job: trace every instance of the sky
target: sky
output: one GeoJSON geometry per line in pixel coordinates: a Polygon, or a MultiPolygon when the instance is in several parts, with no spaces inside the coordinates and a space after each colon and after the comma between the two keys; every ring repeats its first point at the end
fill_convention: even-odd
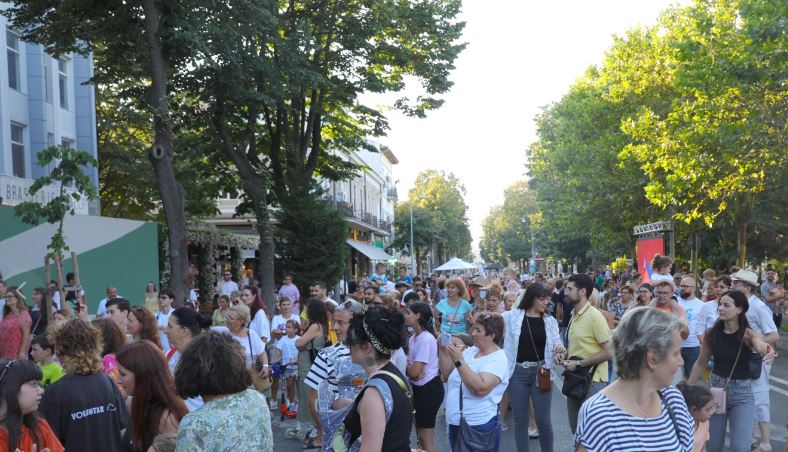
{"type": "Polygon", "coordinates": [[[376,139],[389,147],[399,160],[394,170],[400,200],[406,199],[418,173],[425,169],[434,169],[456,174],[466,189],[467,214],[477,256],[482,222],[492,207],[502,203],[504,189],[519,179],[525,179],[526,147],[536,139],[534,119],[543,106],[559,100],[590,65],[601,63],[606,49],[612,45],[614,35],[623,35],[629,28],[656,23],[660,11],[676,2],[661,0],[465,0],[461,17],[466,23],[463,39],[468,45],[455,62],[456,68],[449,78],[455,83],[440,109],[429,113],[426,119],[409,118],[395,112],[388,112],[390,127],[389,135],[376,139]]]}

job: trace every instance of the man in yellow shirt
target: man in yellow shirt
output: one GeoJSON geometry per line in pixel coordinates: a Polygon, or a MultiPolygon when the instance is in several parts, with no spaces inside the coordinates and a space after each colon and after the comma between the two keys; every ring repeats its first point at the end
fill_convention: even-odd
{"type": "Polygon", "coordinates": [[[567,357],[557,357],[557,361],[570,371],[574,371],[578,367],[590,368],[597,366],[592,378],[592,382],[585,399],[580,401],[567,397],[567,408],[571,430],[574,434],[577,426],[578,414],[582,403],[591,396],[602,390],[606,386],[608,379],[608,361],[612,356],[609,345],[610,333],[607,322],[603,314],[591,305],[588,300],[594,288],[593,282],[590,277],[584,274],[575,274],[569,278],[565,288],[565,294],[568,301],[574,305],[568,331],[568,346],[567,357]]]}

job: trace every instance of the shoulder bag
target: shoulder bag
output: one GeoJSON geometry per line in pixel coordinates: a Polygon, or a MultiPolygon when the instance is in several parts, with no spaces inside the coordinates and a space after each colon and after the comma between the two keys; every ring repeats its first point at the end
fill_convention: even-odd
{"type": "MultiPolygon", "coordinates": [[[[537,359],[538,364],[537,377],[537,387],[540,392],[547,392],[551,390],[550,369],[544,368],[542,360],[537,359]]],[[[533,337],[527,315],[524,315],[524,320],[526,323],[529,335],[536,354],[538,359],[539,354],[533,337]]]]}
{"type": "Polygon", "coordinates": [[[269,389],[272,384],[272,380],[270,376],[260,377],[259,373],[262,369],[262,364],[254,357],[251,340],[251,331],[247,330],[247,337],[249,345],[250,355],[252,362],[252,368],[248,369],[252,378],[253,385],[258,391],[263,392],[269,389]]]}
{"type": "Polygon", "coordinates": [[[460,411],[460,423],[458,431],[455,441],[451,446],[453,452],[490,452],[495,450],[497,436],[499,435],[499,427],[498,425],[486,432],[478,430],[466,422],[463,413],[463,394],[462,383],[460,380],[460,395],[459,399],[460,411]]]}
{"type": "Polygon", "coordinates": [[[709,387],[715,403],[715,414],[725,414],[727,410],[727,389],[740,357],[743,345],[744,339],[743,337],[735,361],[728,378],[727,376],[725,387],[723,388],[709,387]]]}
{"type": "Polygon", "coordinates": [[[756,352],[752,352],[750,356],[748,369],[749,373],[749,378],[752,380],[756,380],[760,378],[762,372],[763,360],[763,356],[756,352]]]}
{"type": "MultiPolygon", "coordinates": [[[[597,363],[590,369],[577,365],[574,371],[565,370],[563,374],[564,380],[561,393],[570,398],[581,402],[586,399],[592,380],[598,365],[597,363]]],[[[577,357],[570,357],[569,360],[574,360],[579,361],[583,358],[577,357]]]]}

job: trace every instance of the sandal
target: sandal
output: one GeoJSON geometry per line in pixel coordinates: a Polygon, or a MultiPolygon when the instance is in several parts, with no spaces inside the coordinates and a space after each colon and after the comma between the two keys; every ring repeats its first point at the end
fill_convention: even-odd
{"type": "Polygon", "coordinates": [[[759,442],[756,447],[751,450],[754,452],[772,452],[772,449],[770,445],[763,443],[759,442]]]}
{"type": "Polygon", "coordinates": [[[303,450],[322,449],[322,444],[315,444],[315,438],[311,438],[306,440],[303,444],[303,450]]]}

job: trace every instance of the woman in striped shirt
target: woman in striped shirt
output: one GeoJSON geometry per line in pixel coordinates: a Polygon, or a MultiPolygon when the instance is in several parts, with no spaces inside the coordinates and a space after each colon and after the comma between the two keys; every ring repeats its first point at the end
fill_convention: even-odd
{"type": "Polygon", "coordinates": [[[575,441],[577,450],[595,452],[634,451],[663,451],[690,452],[693,444],[693,421],[680,391],[670,386],[673,375],[683,364],[680,351],[681,341],[680,333],[681,323],[675,316],[652,308],[640,307],[627,312],[613,334],[614,357],[619,378],[603,390],[588,399],[581,407],[575,441]]]}

